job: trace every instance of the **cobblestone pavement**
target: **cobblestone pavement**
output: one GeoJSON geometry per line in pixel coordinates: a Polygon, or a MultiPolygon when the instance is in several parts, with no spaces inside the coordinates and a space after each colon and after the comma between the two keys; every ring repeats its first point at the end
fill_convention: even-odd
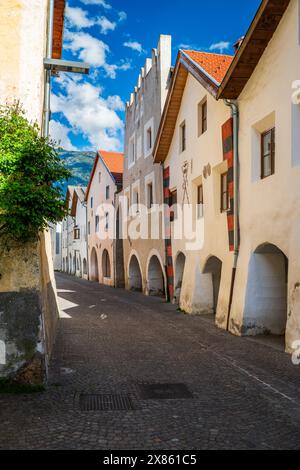
{"type": "Polygon", "coordinates": [[[157,298],[149,298],[139,294],[108,288],[60,274],[56,277],[65,317],[61,320],[54,352],[49,372],[49,385],[45,393],[15,396],[0,395],[0,449],[6,449],[198,449],[285,449],[300,448],[300,368],[292,365],[290,356],[279,350],[272,342],[265,344],[260,341],[235,337],[216,328],[210,317],[190,316],[177,312],[175,307],[157,298]],[[125,394],[130,396],[134,409],[127,411],[82,411],[79,405],[80,395],[89,393],[102,394],[125,394]],[[141,400],[140,383],[185,383],[194,396],[189,399],[141,400]]]}

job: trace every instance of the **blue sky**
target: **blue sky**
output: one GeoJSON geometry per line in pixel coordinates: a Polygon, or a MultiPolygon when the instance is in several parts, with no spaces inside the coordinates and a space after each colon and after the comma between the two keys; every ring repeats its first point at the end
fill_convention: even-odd
{"type": "Polygon", "coordinates": [[[64,59],[87,61],[92,65],[89,77],[72,74],[63,74],[58,78],[53,79],[51,134],[66,150],[94,150],[98,148],[123,151],[124,106],[136,83],[139,72],[147,57],[151,55],[151,49],[156,46],[160,34],[170,34],[172,38],[174,63],[179,48],[191,49],[231,54],[233,43],[246,32],[261,0],[228,0],[215,0],[211,2],[196,0],[154,0],[147,2],[131,0],[68,0],[66,11],[66,21],[63,54],[64,59]]]}

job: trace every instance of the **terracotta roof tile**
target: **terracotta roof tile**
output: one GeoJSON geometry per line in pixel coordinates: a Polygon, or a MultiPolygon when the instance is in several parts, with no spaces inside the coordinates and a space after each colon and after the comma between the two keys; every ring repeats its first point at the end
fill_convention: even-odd
{"type": "Polygon", "coordinates": [[[99,150],[99,152],[103,160],[110,171],[111,173],[122,174],[123,174],[124,168],[124,153],[110,152],[99,150]]]}
{"type": "Polygon", "coordinates": [[[234,56],[219,54],[201,52],[190,50],[184,50],[183,52],[187,55],[203,69],[213,78],[219,83],[221,83],[234,57],[234,56]]]}

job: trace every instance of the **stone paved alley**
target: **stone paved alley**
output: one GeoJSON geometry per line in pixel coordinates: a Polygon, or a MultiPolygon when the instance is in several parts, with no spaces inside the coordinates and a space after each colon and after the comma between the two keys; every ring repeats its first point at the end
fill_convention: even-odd
{"type": "Polygon", "coordinates": [[[0,448],[19,449],[265,449],[285,449],[300,448],[300,366],[293,366],[289,355],[285,354],[272,342],[266,343],[253,339],[240,339],[215,328],[210,317],[187,316],[177,311],[175,307],[157,298],[148,298],[141,294],[108,288],[61,274],[56,277],[63,313],[50,370],[49,386],[44,393],[28,395],[0,395],[0,448]],[[109,411],[83,411],[82,394],[114,394],[128,397],[133,409],[109,411]],[[147,399],[142,395],[140,384],[184,383],[194,397],[182,399],[147,399]]]}

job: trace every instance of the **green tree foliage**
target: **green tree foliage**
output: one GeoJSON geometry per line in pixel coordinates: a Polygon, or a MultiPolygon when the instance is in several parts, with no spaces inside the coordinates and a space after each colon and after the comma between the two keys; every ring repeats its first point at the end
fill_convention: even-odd
{"type": "Polygon", "coordinates": [[[48,139],[41,137],[38,125],[29,123],[25,117],[24,112],[17,102],[12,106],[0,106],[0,236],[18,242],[24,242],[36,240],[40,231],[46,229],[50,223],[55,223],[63,219],[66,214],[66,208],[60,183],[71,176],[61,160],[55,147],[55,143],[48,139]]]}

